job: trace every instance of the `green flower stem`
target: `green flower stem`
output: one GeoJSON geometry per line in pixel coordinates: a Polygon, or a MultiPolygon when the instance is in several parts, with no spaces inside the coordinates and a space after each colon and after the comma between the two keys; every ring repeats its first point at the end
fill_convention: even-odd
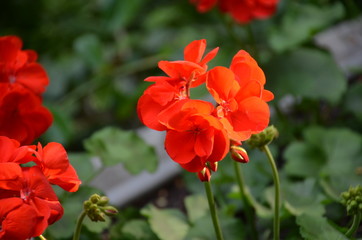
{"type": "Polygon", "coordinates": [[[82,225],[82,223],[86,215],[86,212],[83,210],[79,216],[77,222],[75,232],[73,238],[73,240],[79,240],[80,236],[81,229],[82,225]]]}
{"type": "Polygon", "coordinates": [[[361,213],[359,212],[353,216],[353,221],[351,227],[349,229],[345,234],[349,238],[353,236],[357,230],[360,224],[361,220],[361,213]]]}
{"type": "Polygon", "coordinates": [[[210,212],[211,214],[214,227],[217,239],[218,240],[223,240],[223,237],[219,222],[216,211],[216,208],[213,195],[211,186],[210,182],[206,181],[205,180],[204,185],[205,189],[208,200],[210,212]]]}
{"type": "Polygon", "coordinates": [[[266,154],[272,169],[273,177],[275,188],[275,193],[274,212],[274,219],[273,228],[274,230],[273,235],[273,239],[275,240],[279,240],[280,226],[279,212],[280,204],[280,184],[278,172],[274,159],[267,145],[265,145],[261,148],[266,154]]]}
{"type": "Polygon", "coordinates": [[[239,186],[241,196],[244,206],[248,224],[251,228],[251,232],[253,239],[258,239],[258,235],[256,229],[254,214],[250,204],[247,198],[246,198],[244,181],[240,165],[238,162],[234,161],[233,161],[237,182],[239,186]]]}

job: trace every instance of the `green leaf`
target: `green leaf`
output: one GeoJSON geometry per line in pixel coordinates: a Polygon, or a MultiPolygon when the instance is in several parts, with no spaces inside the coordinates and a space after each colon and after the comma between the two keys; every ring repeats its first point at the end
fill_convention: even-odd
{"type": "Polygon", "coordinates": [[[209,210],[208,202],[206,198],[202,195],[192,195],[185,198],[185,205],[190,222],[193,223],[198,219],[204,216],[209,210]]]}
{"type": "Polygon", "coordinates": [[[157,236],[153,233],[150,227],[146,221],[144,220],[131,220],[124,225],[122,229],[122,234],[123,234],[121,239],[136,240],[158,240],[157,236]]]}
{"type": "Polygon", "coordinates": [[[111,219],[108,217],[105,218],[107,219],[103,222],[100,221],[96,222],[91,221],[88,217],[86,217],[83,222],[83,225],[90,231],[94,233],[100,234],[101,233],[108,228],[111,224],[111,219]]]}
{"type": "Polygon", "coordinates": [[[269,64],[265,67],[266,75],[268,78],[269,89],[274,92],[276,99],[279,99],[286,95],[290,95],[291,94],[297,97],[305,97],[313,99],[325,99],[332,103],[337,103],[346,89],[346,79],[334,61],[331,56],[321,51],[303,48],[278,56],[270,60],[269,64]]]}
{"type": "Polygon", "coordinates": [[[351,111],[357,117],[361,120],[362,120],[362,110],[361,106],[362,98],[362,83],[358,83],[354,85],[348,90],[348,91],[346,95],[345,105],[347,110],[351,111]]]}
{"type": "Polygon", "coordinates": [[[298,216],[302,214],[307,213],[315,215],[321,216],[325,213],[324,207],[321,203],[324,199],[320,192],[314,179],[306,179],[305,181],[296,183],[286,183],[282,184],[282,188],[281,189],[285,207],[292,215],[298,216]]]}
{"type": "Polygon", "coordinates": [[[331,226],[324,217],[320,216],[316,216],[311,214],[303,214],[299,216],[297,216],[297,223],[300,227],[300,232],[303,237],[307,240],[324,240],[328,239],[339,240],[348,240],[348,238],[344,235],[331,226]]]}
{"type": "Polygon", "coordinates": [[[360,135],[348,129],[330,129],[324,134],[324,138],[322,144],[323,149],[327,156],[328,161],[322,171],[329,176],[349,176],[355,173],[355,169],[358,165],[358,156],[361,154],[362,140],[360,135]]]}
{"type": "Polygon", "coordinates": [[[317,176],[325,163],[325,157],[322,151],[316,147],[313,146],[308,143],[302,142],[293,142],[289,144],[284,153],[284,157],[286,161],[284,168],[285,171],[288,175],[302,177],[313,177],[317,176]]]}
{"type": "Polygon", "coordinates": [[[83,184],[90,181],[94,176],[96,172],[91,161],[90,162],[91,158],[88,153],[68,153],[68,157],[70,161],[70,162],[75,169],[77,173],[79,178],[82,181],[82,185],[83,184]]]}
{"type": "Polygon", "coordinates": [[[185,237],[190,227],[187,222],[186,218],[179,210],[173,209],[167,209],[161,210],[151,205],[141,210],[141,213],[148,218],[151,228],[156,235],[162,240],[183,240],[185,237]]]}
{"type": "MultiPolygon", "coordinates": [[[[216,239],[215,235],[215,231],[212,222],[210,213],[208,212],[206,215],[196,221],[192,226],[190,230],[184,240],[214,240],[216,239]]],[[[223,212],[218,212],[218,215],[224,239],[228,239],[232,240],[239,239],[247,239],[244,237],[245,229],[242,222],[232,216],[228,216],[222,213],[223,212]]]]}
{"type": "Polygon", "coordinates": [[[335,21],[341,19],[344,14],[344,9],[342,3],[337,3],[333,5],[325,5],[321,7],[314,6],[310,4],[292,2],[287,9],[282,20],[281,25],[277,24],[270,37],[270,46],[276,51],[281,52],[290,49],[292,49],[309,39],[318,31],[329,25],[335,21]]]}
{"type": "Polygon", "coordinates": [[[156,170],[158,161],[155,152],[154,148],[148,145],[133,131],[126,131],[113,127],[107,127],[95,133],[88,139],[84,140],[84,148],[92,154],[100,157],[105,166],[111,166],[122,163],[127,170],[132,174],[137,174],[145,170],[152,172],[156,170]]]}

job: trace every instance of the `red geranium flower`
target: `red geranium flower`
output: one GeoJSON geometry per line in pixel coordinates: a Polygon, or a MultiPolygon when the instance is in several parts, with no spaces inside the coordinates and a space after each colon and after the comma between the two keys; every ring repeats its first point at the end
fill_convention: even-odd
{"type": "Polygon", "coordinates": [[[0,82],[8,83],[13,84],[19,84],[27,88],[33,92],[37,95],[39,95],[45,91],[45,87],[48,85],[49,81],[46,73],[42,66],[38,63],[36,63],[37,57],[36,51],[28,50],[21,50],[22,46],[22,40],[15,36],[6,36],[4,37],[0,37],[0,82]]]}
{"type": "Polygon", "coordinates": [[[202,170],[209,161],[213,163],[223,159],[229,150],[229,140],[226,132],[218,119],[211,115],[214,110],[214,108],[211,103],[199,100],[183,100],[169,108],[160,115],[160,121],[167,126],[168,130],[166,136],[165,143],[165,147],[170,157],[188,171],[194,172],[198,172],[202,170]]]}
{"type": "Polygon", "coordinates": [[[224,67],[216,67],[209,72],[207,83],[207,86],[211,94],[219,105],[216,110],[216,114],[220,119],[232,140],[239,141],[247,140],[252,134],[257,133],[261,131],[268,126],[270,115],[268,105],[260,98],[262,97],[255,96],[255,93],[260,93],[262,89],[260,84],[250,84],[248,88],[241,88],[235,78],[235,74],[229,69],[224,67]]]}
{"type": "Polygon", "coordinates": [[[7,221],[3,220],[0,230],[0,236],[10,234],[12,228],[10,219],[16,219],[23,215],[22,214],[19,208],[27,209],[28,213],[31,213],[33,217],[37,219],[35,226],[29,225],[19,226],[20,218],[19,222],[11,223],[18,225],[19,228],[24,228],[24,232],[32,233],[25,238],[33,237],[41,235],[48,225],[53,223],[61,218],[63,214],[63,209],[53,189],[41,171],[39,167],[21,167],[17,164],[17,168],[11,163],[3,163],[0,172],[0,200],[5,200],[12,199],[20,204],[10,210],[2,209],[3,219],[9,218],[10,225],[6,225],[7,221]],[[10,233],[5,231],[5,229],[10,229],[10,233]],[[19,201],[14,199],[21,199],[21,205],[19,201]],[[30,210],[31,207],[34,210],[30,210]]]}
{"type": "Polygon", "coordinates": [[[146,78],[145,81],[154,82],[154,84],[148,87],[138,101],[137,110],[139,118],[146,126],[158,131],[166,130],[166,127],[158,121],[158,115],[174,103],[180,100],[189,98],[189,90],[191,87],[195,87],[205,82],[206,79],[207,63],[214,58],[217,53],[218,47],[212,50],[203,57],[206,47],[206,40],[195,40],[185,47],[184,52],[184,61],[160,61],[159,66],[169,77],[159,76],[155,76],[146,78]]]}
{"type": "Polygon", "coordinates": [[[245,24],[255,19],[264,19],[269,17],[275,13],[277,5],[280,0],[218,0],[220,1],[214,0],[190,0],[190,2],[196,5],[198,11],[202,13],[207,11],[211,9],[214,5],[218,4],[221,11],[229,13],[233,17],[236,22],[245,24]]]}
{"type": "Polygon", "coordinates": [[[10,138],[15,139],[24,144],[28,144],[45,132],[52,123],[52,115],[48,110],[41,105],[41,100],[29,90],[20,85],[11,85],[3,83],[0,83],[0,135],[7,136],[10,138]]]}

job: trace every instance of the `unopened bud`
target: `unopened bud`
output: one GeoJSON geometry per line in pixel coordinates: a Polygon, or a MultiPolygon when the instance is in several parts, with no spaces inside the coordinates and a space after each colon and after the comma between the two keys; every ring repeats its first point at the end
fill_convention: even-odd
{"type": "Polygon", "coordinates": [[[118,211],[115,207],[111,206],[105,206],[107,207],[103,207],[102,210],[107,216],[113,216],[119,213],[118,212],[118,211]]]}
{"type": "Polygon", "coordinates": [[[199,179],[203,182],[207,182],[205,181],[209,182],[211,178],[211,173],[209,169],[210,168],[204,167],[204,169],[197,174],[199,179]]]}
{"type": "Polygon", "coordinates": [[[96,204],[100,199],[100,196],[97,194],[93,194],[90,198],[90,200],[91,202],[96,204]]]}
{"type": "Polygon", "coordinates": [[[106,196],[101,196],[103,197],[100,197],[99,201],[97,203],[98,206],[106,206],[108,204],[109,200],[110,199],[106,196]]]}
{"type": "Polygon", "coordinates": [[[210,170],[214,172],[216,172],[218,168],[218,162],[208,162],[207,165],[210,170]]]}
{"type": "Polygon", "coordinates": [[[279,134],[277,129],[273,126],[269,126],[261,132],[257,134],[253,134],[247,142],[252,148],[261,148],[269,144],[273,141],[274,138],[278,137],[279,134]]]}
{"type": "Polygon", "coordinates": [[[232,146],[231,145],[230,152],[232,159],[238,162],[245,163],[249,162],[249,158],[247,153],[245,149],[239,146],[232,146]]]}

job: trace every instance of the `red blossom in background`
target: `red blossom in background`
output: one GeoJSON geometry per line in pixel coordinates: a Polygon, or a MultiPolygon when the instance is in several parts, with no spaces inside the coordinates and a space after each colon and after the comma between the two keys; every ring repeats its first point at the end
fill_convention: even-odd
{"type": "Polygon", "coordinates": [[[217,163],[223,159],[230,150],[230,141],[241,143],[249,138],[252,134],[261,132],[268,126],[270,114],[268,106],[266,102],[272,100],[274,96],[270,91],[264,89],[265,81],[264,73],[253,58],[246,52],[241,50],[234,56],[230,68],[218,67],[208,71],[207,63],[215,57],[218,47],[211,51],[203,58],[206,46],[206,40],[197,40],[189,44],[184,51],[184,61],[159,61],[159,67],[169,76],[149,77],[144,81],[155,82],[145,90],[138,102],[137,109],[140,120],[147,126],[158,131],[166,131],[165,148],[169,156],[182,167],[188,171],[197,173],[201,181],[209,181],[212,172],[217,170],[217,163]],[[217,105],[215,108],[211,103],[200,100],[190,100],[190,88],[198,86],[205,83],[208,90],[213,97],[217,105]]]}
{"type": "Polygon", "coordinates": [[[49,82],[46,72],[40,64],[36,62],[37,58],[36,52],[29,50],[21,50],[22,46],[22,40],[15,36],[0,37],[0,134],[17,140],[23,144],[29,144],[37,138],[47,130],[51,124],[53,119],[50,112],[42,106],[42,101],[41,96],[49,82]]]}
{"type": "Polygon", "coordinates": [[[24,87],[19,85],[11,85],[4,83],[0,83],[0,135],[7,136],[17,140],[23,144],[29,144],[47,130],[52,123],[53,118],[50,112],[44,107],[42,105],[40,98],[24,87]]]}
{"type": "Polygon", "coordinates": [[[218,5],[219,9],[223,12],[230,14],[236,22],[245,24],[255,19],[264,19],[269,17],[275,13],[279,0],[189,0],[192,4],[196,5],[197,10],[201,13],[207,12],[216,5],[218,5]]]}
{"type": "Polygon", "coordinates": [[[33,92],[37,95],[39,95],[45,91],[45,87],[49,84],[49,81],[46,73],[42,66],[38,63],[36,63],[37,55],[35,51],[29,50],[21,50],[22,46],[22,40],[15,36],[6,36],[4,37],[0,37],[0,82],[8,83],[17,85],[21,85],[27,88],[33,92]]]}

